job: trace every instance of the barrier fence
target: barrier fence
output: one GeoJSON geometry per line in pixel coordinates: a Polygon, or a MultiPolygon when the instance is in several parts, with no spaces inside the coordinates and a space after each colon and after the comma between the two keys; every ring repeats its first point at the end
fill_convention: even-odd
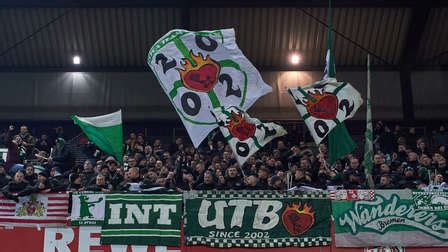
{"type": "Polygon", "coordinates": [[[448,244],[448,193],[404,190],[340,190],[331,192],[316,192],[312,193],[263,191],[194,191],[176,194],[113,193],[109,194],[86,192],[78,193],[40,194],[22,197],[16,202],[0,196],[0,231],[0,243],[13,251],[13,246],[29,246],[23,242],[23,238],[33,239],[37,247],[24,248],[19,250],[28,251],[87,251],[93,250],[108,251],[167,251],[172,250],[210,252],[225,247],[231,247],[236,251],[260,248],[267,252],[272,248],[297,251],[301,248],[318,251],[383,251],[377,246],[395,249],[387,251],[413,251],[408,247],[418,247],[419,251],[424,251],[423,247],[430,247],[435,252],[439,246],[446,251],[448,244]]]}

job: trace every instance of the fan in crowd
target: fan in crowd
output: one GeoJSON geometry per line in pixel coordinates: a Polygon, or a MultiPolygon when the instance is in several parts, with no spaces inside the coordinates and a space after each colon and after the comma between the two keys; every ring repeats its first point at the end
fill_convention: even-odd
{"type": "MultiPolygon", "coordinates": [[[[84,153],[87,157],[82,166],[72,165],[70,150],[61,134],[57,135],[53,145],[45,133],[39,140],[33,137],[26,126],[20,127],[20,132],[16,133],[11,125],[5,137],[5,143],[8,149],[7,161],[0,165],[0,187],[5,196],[17,200],[17,197],[39,192],[78,191],[96,191],[100,192],[168,190],[178,191],[199,190],[284,190],[303,187],[319,189],[343,188],[348,189],[368,189],[369,177],[362,164],[362,155],[351,154],[330,166],[327,161],[328,155],[327,145],[321,143],[316,149],[302,141],[296,143],[287,136],[265,147],[248,159],[246,163],[240,167],[234,158],[230,147],[221,140],[214,141],[209,140],[196,149],[182,138],[177,138],[173,143],[165,144],[159,138],[151,142],[142,134],[131,133],[124,144],[125,153],[122,165],[113,157],[101,152],[89,141],[82,142],[84,153]]],[[[397,125],[393,129],[379,121],[375,127],[375,154],[373,158],[374,165],[371,179],[376,189],[408,189],[448,188],[446,183],[448,179],[447,153],[448,135],[443,125],[429,137],[417,134],[415,128],[409,128],[406,132],[397,125]]]]}

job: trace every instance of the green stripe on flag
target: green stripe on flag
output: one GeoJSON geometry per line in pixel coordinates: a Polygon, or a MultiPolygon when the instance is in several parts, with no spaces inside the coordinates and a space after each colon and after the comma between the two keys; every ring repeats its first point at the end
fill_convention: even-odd
{"type": "Polygon", "coordinates": [[[258,140],[255,136],[251,138],[253,139],[255,145],[258,149],[262,148],[262,147],[258,141],[258,140]]]}
{"type": "Polygon", "coordinates": [[[313,97],[310,95],[305,91],[301,88],[300,87],[296,89],[298,90],[298,91],[308,99],[309,99],[313,102],[317,102],[317,100],[313,97]]]}
{"type": "Polygon", "coordinates": [[[221,106],[218,98],[216,94],[213,90],[209,90],[211,91],[207,92],[209,98],[212,104],[212,106],[213,108],[217,108],[221,106]]]}
{"type": "Polygon", "coordinates": [[[173,40],[176,46],[185,58],[190,61],[190,63],[194,66],[198,65],[197,64],[192,58],[188,49],[185,45],[180,38],[181,37],[177,37],[173,40]]]}
{"type": "Polygon", "coordinates": [[[340,90],[344,88],[347,84],[345,81],[344,83],[335,88],[333,92],[334,95],[337,95],[340,90]]]}
{"type": "Polygon", "coordinates": [[[169,92],[169,96],[172,98],[175,98],[173,97],[177,96],[177,90],[182,87],[183,87],[183,84],[181,80],[176,80],[178,81],[175,81],[173,85],[173,89],[169,92]]]}

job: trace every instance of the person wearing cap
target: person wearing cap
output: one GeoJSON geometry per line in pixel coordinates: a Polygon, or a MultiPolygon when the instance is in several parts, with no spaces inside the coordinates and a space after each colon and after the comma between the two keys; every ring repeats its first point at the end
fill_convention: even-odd
{"type": "Polygon", "coordinates": [[[60,172],[60,168],[58,167],[53,167],[50,172],[49,182],[51,189],[52,192],[58,192],[65,191],[67,182],[60,172]]]}
{"type": "Polygon", "coordinates": [[[55,141],[55,146],[50,159],[48,160],[51,161],[53,166],[57,166],[61,168],[60,172],[63,173],[70,170],[71,162],[70,163],[71,156],[70,152],[68,148],[64,139],[62,138],[57,138],[55,141]]]}
{"type": "Polygon", "coordinates": [[[110,156],[106,158],[105,162],[109,169],[109,179],[110,183],[113,187],[115,189],[117,188],[119,184],[123,182],[124,178],[123,177],[117,170],[119,168],[119,164],[113,156],[110,156]]]}
{"type": "Polygon", "coordinates": [[[271,177],[270,182],[271,187],[269,188],[272,190],[278,190],[280,191],[285,189],[285,186],[282,180],[279,176],[275,175],[271,177]]]}
{"type": "Polygon", "coordinates": [[[404,169],[403,177],[402,175],[402,177],[398,184],[400,189],[415,189],[416,187],[416,178],[414,168],[413,168],[410,166],[409,166],[404,169]]]}
{"type": "Polygon", "coordinates": [[[81,182],[81,177],[76,173],[71,173],[69,177],[69,184],[67,188],[68,191],[83,191],[84,189],[81,182]]]}
{"type": "Polygon", "coordinates": [[[37,181],[34,187],[35,187],[35,192],[46,193],[50,192],[51,190],[51,186],[48,179],[49,178],[49,174],[47,171],[43,171],[39,173],[37,177],[37,181]]]}

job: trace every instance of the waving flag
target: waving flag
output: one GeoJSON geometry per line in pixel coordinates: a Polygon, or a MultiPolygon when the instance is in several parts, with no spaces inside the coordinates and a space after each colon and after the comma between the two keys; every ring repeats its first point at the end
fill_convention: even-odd
{"type": "Polygon", "coordinates": [[[355,113],[362,104],[362,99],[360,95],[349,83],[337,82],[329,82],[333,80],[324,80],[315,83],[310,86],[302,88],[292,88],[288,90],[290,94],[293,98],[299,111],[306,123],[316,144],[318,144],[328,135],[330,131],[345,120],[354,116],[355,113]]]}
{"type": "Polygon", "coordinates": [[[160,84],[171,101],[186,128],[195,147],[197,147],[210,132],[218,126],[216,121],[211,112],[215,108],[223,106],[236,106],[245,111],[260,97],[273,89],[263,81],[259,73],[237,46],[233,29],[223,29],[224,30],[194,32],[185,30],[172,30],[157,41],[149,51],[147,62],[158,79],[160,84]]]}
{"type": "Polygon", "coordinates": [[[121,163],[123,156],[123,140],[122,117],[121,110],[110,114],[92,117],[88,117],[72,116],[74,123],[80,126],[83,131],[91,141],[95,143],[100,149],[109,154],[115,156],[121,163]]]}
{"type": "Polygon", "coordinates": [[[228,142],[240,166],[252,155],[269,142],[275,138],[285,135],[287,133],[281,126],[274,123],[263,123],[259,120],[251,117],[239,108],[233,106],[231,107],[223,107],[217,108],[212,112],[215,114],[216,118],[220,125],[220,129],[225,138],[228,142]]]}

